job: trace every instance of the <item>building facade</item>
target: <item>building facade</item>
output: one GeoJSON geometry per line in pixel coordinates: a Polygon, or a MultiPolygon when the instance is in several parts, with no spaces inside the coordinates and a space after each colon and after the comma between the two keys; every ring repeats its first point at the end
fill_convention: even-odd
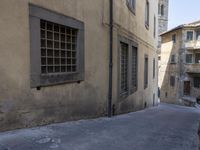
{"type": "Polygon", "coordinates": [[[110,29],[110,4],[108,0],[47,0],[27,0],[1,0],[0,3],[0,47],[1,51],[0,68],[1,73],[0,80],[0,131],[34,126],[85,118],[92,118],[106,115],[108,111],[108,95],[112,95],[112,110],[113,114],[119,114],[139,110],[157,104],[157,56],[156,52],[157,46],[157,19],[158,1],[138,0],[114,0],[113,3],[112,45],[113,49],[112,60],[112,71],[111,82],[109,80],[110,37],[109,33],[110,29]],[[108,91],[110,82],[112,85],[111,93],[108,91]]]}
{"type": "Polygon", "coordinates": [[[200,41],[199,43],[200,35],[200,21],[199,21],[188,24],[181,25],[177,27],[162,34],[161,59],[159,63],[160,64],[159,75],[159,85],[161,88],[161,101],[165,102],[174,103],[179,103],[184,102],[181,100],[194,100],[200,96],[200,67],[199,63],[200,57],[200,41]]]}

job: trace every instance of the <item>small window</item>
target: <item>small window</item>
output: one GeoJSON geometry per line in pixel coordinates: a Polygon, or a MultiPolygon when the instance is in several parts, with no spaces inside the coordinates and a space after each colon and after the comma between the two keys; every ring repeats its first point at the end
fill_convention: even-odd
{"type": "Polygon", "coordinates": [[[145,25],[148,30],[149,27],[149,14],[150,16],[149,12],[150,10],[149,1],[147,0],[146,2],[145,15],[145,25]]]}
{"type": "Polygon", "coordinates": [[[161,60],[161,56],[158,56],[158,60],[160,61],[161,60]]]}
{"type": "Polygon", "coordinates": [[[172,38],[173,43],[176,43],[176,34],[174,34],[173,33],[172,38]]]}
{"type": "Polygon", "coordinates": [[[144,64],[144,88],[145,90],[148,86],[148,57],[149,56],[145,55],[144,64]]]}
{"type": "Polygon", "coordinates": [[[197,30],[196,33],[196,40],[200,40],[200,30],[197,30]]]}
{"type": "Polygon", "coordinates": [[[82,22],[52,11],[35,6],[30,4],[29,6],[30,16],[30,41],[31,77],[31,87],[37,87],[60,84],[66,83],[79,82],[84,80],[84,25],[82,22]]]}
{"type": "Polygon", "coordinates": [[[195,56],[195,62],[196,64],[200,64],[200,53],[196,53],[195,56]]]}
{"type": "Polygon", "coordinates": [[[154,32],[153,33],[155,39],[156,36],[156,17],[154,15],[154,32]]]}
{"type": "Polygon", "coordinates": [[[171,55],[171,62],[172,64],[176,63],[176,57],[173,53],[173,55],[171,55]]]}
{"type": "Polygon", "coordinates": [[[153,80],[155,77],[155,57],[153,60],[153,80]]]}
{"type": "Polygon", "coordinates": [[[187,41],[192,41],[193,39],[193,31],[187,31],[187,41]]]}
{"type": "Polygon", "coordinates": [[[160,10],[160,15],[163,16],[164,16],[164,5],[162,3],[160,10]]]}
{"type": "Polygon", "coordinates": [[[137,0],[127,0],[127,5],[130,10],[135,14],[135,8],[136,2],[135,1],[137,0]]]}
{"type": "Polygon", "coordinates": [[[194,84],[195,89],[196,88],[200,88],[200,77],[194,77],[194,82],[193,80],[194,84]]]}
{"type": "Polygon", "coordinates": [[[174,87],[175,85],[175,76],[170,76],[170,86],[174,87]]]}
{"type": "Polygon", "coordinates": [[[186,54],[186,63],[191,63],[189,64],[193,63],[193,55],[191,54],[186,54]]]}

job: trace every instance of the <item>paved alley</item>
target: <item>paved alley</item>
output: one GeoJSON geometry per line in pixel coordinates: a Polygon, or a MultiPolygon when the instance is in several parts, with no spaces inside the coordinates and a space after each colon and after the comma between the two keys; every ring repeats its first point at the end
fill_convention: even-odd
{"type": "Polygon", "coordinates": [[[83,120],[51,125],[29,129],[25,129],[0,133],[0,150],[53,150],[51,149],[60,150],[198,150],[198,146],[199,142],[197,133],[200,119],[200,111],[195,108],[190,108],[166,104],[162,104],[157,107],[151,108],[145,110],[118,116],[111,118],[101,118],[90,120],[83,120]]]}

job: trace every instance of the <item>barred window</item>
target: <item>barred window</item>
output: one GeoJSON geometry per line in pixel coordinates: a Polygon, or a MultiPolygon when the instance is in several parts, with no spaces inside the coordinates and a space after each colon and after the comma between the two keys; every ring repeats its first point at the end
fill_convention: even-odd
{"type": "Polygon", "coordinates": [[[122,95],[126,95],[128,91],[128,44],[121,42],[121,59],[120,63],[121,71],[121,81],[120,79],[121,83],[121,89],[120,94],[122,95]]]}
{"type": "Polygon", "coordinates": [[[67,83],[79,82],[84,80],[84,23],[75,19],[69,17],[52,11],[47,9],[42,8],[35,5],[29,5],[30,43],[30,56],[31,78],[31,87],[33,88],[37,87],[67,83]]]}
{"type": "Polygon", "coordinates": [[[60,73],[67,72],[69,73],[76,72],[77,64],[76,65],[77,57],[76,59],[77,35],[77,29],[75,29],[61,25],[50,22],[43,20],[41,20],[40,29],[41,27],[41,71],[43,74],[54,73],[60,73]]]}
{"type": "Polygon", "coordinates": [[[131,92],[133,92],[137,91],[137,48],[136,47],[132,47],[132,68],[131,83],[131,92]]]}

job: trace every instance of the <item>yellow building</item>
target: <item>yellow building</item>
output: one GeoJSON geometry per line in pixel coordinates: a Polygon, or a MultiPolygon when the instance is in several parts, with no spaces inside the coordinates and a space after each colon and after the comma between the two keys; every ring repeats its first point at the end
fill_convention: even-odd
{"type": "Polygon", "coordinates": [[[1,74],[0,79],[0,130],[6,130],[41,125],[56,122],[60,122],[84,118],[90,118],[107,115],[112,115],[134,111],[157,104],[157,57],[156,53],[157,39],[157,19],[158,1],[138,0],[50,0],[7,0],[1,0],[0,3],[0,67],[1,74]]]}
{"type": "Polygon", "coordinates": [[[200,21],[199,21],[188,24],[181,25],[162,34],[162,42],[160,59],[159,64],[159,86],[161,89],[161,101],[165,102],[174,103],[181,103],[185,101],[195,102],[196,98],[200,96],[200,64],[199,66],[200,58],[200,41],[199,43],[200,35],[200,21]]]}

